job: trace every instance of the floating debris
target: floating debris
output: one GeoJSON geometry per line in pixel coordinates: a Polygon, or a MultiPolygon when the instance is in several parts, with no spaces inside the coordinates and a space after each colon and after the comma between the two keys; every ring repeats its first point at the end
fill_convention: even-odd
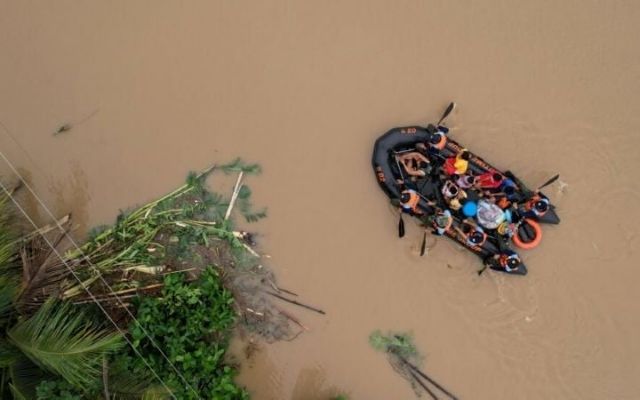
{"type": "Polygon", "coordinates": [[[453,400],[458,400],[458,398],[415,365],[423,359],[419,354],[411,336],[405,333],[397,333],[389,332],[386,336],[379,330],[372,332],[369,338],[369,342],[374,349],[385,352],[392,367],[397,373],[410,382],[418,397],[421,393],[419,387],[429,394],[432,399],[440,400],[436,393],[438,390],[453,400]],[[429,388],[429,384],[433,386],[433,388],[429,388]]]}
{"type": "Polygon", "coordinates": [[[54,136],[66,132],[70,131],[72,129],[72,125],[70,124],[65,124],[61,126],[53,133],[54,136]]]}

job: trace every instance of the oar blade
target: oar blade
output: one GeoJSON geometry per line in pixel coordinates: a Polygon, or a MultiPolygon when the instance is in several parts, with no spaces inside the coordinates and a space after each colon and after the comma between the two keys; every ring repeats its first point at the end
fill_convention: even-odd
{"type": "Polygon", "coordinates": [[[426,236],[427,238],[426,229],[423,235],[423,238],[421,246],[420,255],[420,256],[424,256],[426,249],[426,236]]]}
{"type": "Polygon", "coordinates": [[[539,191],[545,187],[549,186],[557,180],[558,180],[560,175],[558,174],[553,177],[540,186],[538,187],[537,191],[539,191]]]}
{"type": "Polygon", "coordinates": [[[437,125],[440,125],[449,115],[454,109],[456,105],[455,102],[451,102],[447,108],[444,112],[437,125]]]}
{"type": "Polygon", "coordinates": [[[398,227],[399,236],[400,238],[404,237],[405,233],[405,230],[404,221],[402,217],[402,213],[401,212],[398,227]]]}

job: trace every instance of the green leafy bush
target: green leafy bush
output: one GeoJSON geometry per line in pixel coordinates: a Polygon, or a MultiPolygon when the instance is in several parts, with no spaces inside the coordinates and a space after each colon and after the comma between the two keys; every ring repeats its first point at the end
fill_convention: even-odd
{"type": "Polygon", "coordinates": [[[58,380],[45,380],[40,382],[36,389],[37,400],[83,400],[82,394],[78,393],[78,390],[70,384],[64,380],[60,379],[58,380]]]}
{"type": "MultiPolygon", "coordinates": [[[[143,298],[138,307],[138,319],[142,327],[134,322],[129,326],[133,344],[179,399],[218,399],[223,400],[248,399],[248,394],[233,383],[235,372],[233,368],[224,364],[224,356],[227,348],[230,330],[234,324],[233,297],[222,285],[214,269],[207,267],[197,282],[187,283],[182,273],[167,275],[161,296],[156,298],[143,298]],[[161,348],[187,382],[188,386],[169,363],[160,355],[147,335],[161,348]]],[[[134,352],[126,356],[127,367],[133,374],[148,369],[134,352]]]]}

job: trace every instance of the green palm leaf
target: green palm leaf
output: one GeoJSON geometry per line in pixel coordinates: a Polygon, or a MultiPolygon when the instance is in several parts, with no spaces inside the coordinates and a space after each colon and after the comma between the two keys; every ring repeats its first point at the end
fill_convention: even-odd
{"type": "Polygon", "coordinates": [[[40,381],[49,378],[49,375],[37,366],[24,356],[18,355],[8,369],[11,383],[11,389],[14,399],[34,399],[36,396],[36,388],[40,381]]]}
{"type": "Polygon", "coordinates": [[[15,293],[15,288],[13,284],[9,282],[4,276],[0,276],[0,328],[4,328],[4,327],[10,318],[13,313],[13,301],[15,293]]]}
{"type": "Polygon", "coordinates": [[[8,333],[9,340],[36,364],[45,369],[61,376],[70,383],[78,387],[87,387],[101,375],[102,357],[119,349],[124,345],[121,335],[96,327],[84,313],[67,304],[58,304],[48,301],[31,318],[17,323],[8,333]]]}
{"type": "Polygon", "coordinates": [[[116,362],[108,367],[108,391],[112,400],[164,400],[171,397],[170,392],[158,383],[150,371],[146,370],[133,372],[125,368],[123,363],[116,362]]]}
{"type": "Polygon", "coordinates": [[[5,195],[0,195],[0,275],[5,276],[16,277],[15,273],[18,271],[17,266],[18,255],[15,244],[16,236],[14,231],[11,226],[13,222],[13,212],[8,203],[9,198],[5,195]]]}

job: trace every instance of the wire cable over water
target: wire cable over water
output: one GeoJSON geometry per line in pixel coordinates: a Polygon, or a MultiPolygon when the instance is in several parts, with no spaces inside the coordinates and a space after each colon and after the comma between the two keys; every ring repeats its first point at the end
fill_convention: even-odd
{"type": "MultiPolygon", "coordinates": [[[[8,159],[1,150],[0,155],[13,172],[19,179],[25,187],[53,220],[55,224],[60,231],[80,253],[82,256],[97,274],[100,280],[132,319],[140,328],[144,334],[181,379],[187,388],[189,388],[199,399],[200,397],[196,390],[191,386],[182,374],[169,359],[165,353],[157,344],[147,331],[128,308],[124,304],[120,298],[98,270],[67,231],[62,226],[44,202],[31,187],[8,159]]],[[[47,244],[88,294],[101,310],[117,328],[120,333],[123,333],[100,303],[76,274],[49,240],[42,236],[47,244]]],[[[0,183],[4,192],[10,197],[12,201],[20,211],[36,230],[38,229],[37,225],[15,199],[4,185],[0,183]]],[[[123,334],[126,340],[136,353],[152,371],[153,373],[174,398],[172,391],[166,385],[148,363],[134,347],[127,337],[123,334]]]]}

